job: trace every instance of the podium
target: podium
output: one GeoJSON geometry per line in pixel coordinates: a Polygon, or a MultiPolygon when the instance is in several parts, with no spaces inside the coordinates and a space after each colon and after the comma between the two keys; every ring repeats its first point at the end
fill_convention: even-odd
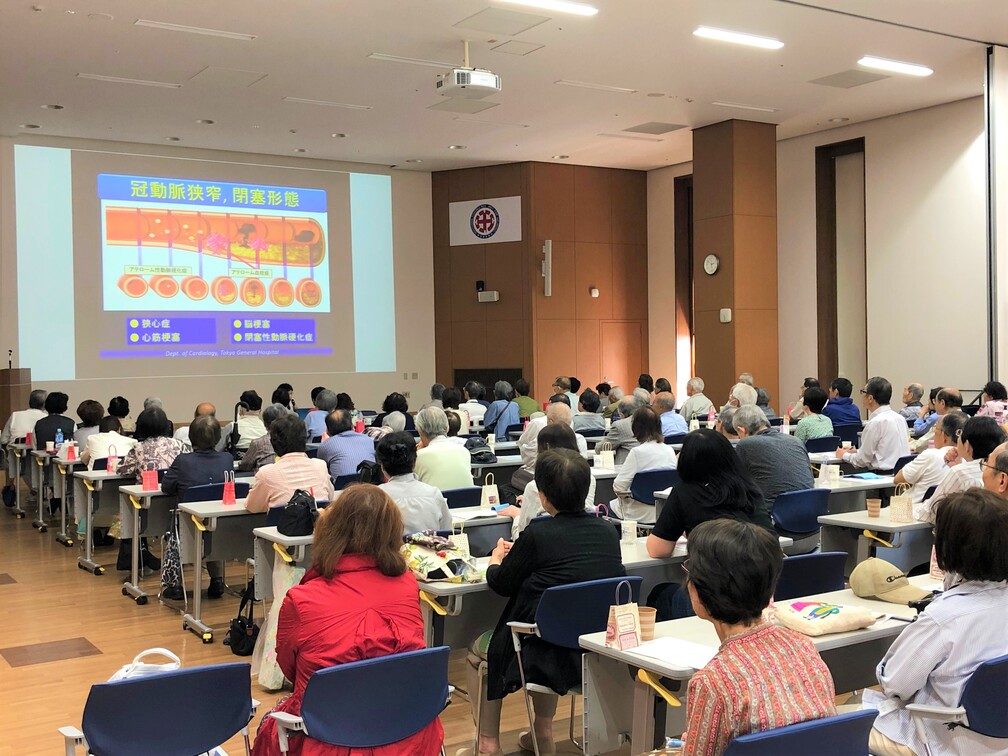
{"type": "Polygon", "coordinates": [[[29,395],[32,389],[30,368],[0,369],[0,423],[4,423],[13,411],[26,409],[28,405],[29,395]]]}

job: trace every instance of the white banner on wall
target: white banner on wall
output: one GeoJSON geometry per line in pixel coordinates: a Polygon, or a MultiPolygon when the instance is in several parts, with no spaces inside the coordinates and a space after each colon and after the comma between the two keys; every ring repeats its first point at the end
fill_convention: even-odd
{"type": "Polygon", "coordinates": [[[450,246],[456,246],[521,241],[521,196],[507,197],[449,203],[450,246]]]}

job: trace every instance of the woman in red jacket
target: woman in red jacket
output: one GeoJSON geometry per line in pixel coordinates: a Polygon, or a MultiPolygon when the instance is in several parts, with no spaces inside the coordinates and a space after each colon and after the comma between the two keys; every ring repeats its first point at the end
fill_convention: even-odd
{"type": "MultiPolygon", "coordinates": [[[[362,484],[350,487],[323,511],[316,524],[313,547],[313,565],[301,582],[287,593],[279,615],[277,635],[277,660],[286,677],[294,682],[294,694],[278,702],[275,710],[299,714],[305,687],[314,671],[350,662],[425,648],[424,627],[419,605],[417,581],[407,569],[401,551],[403,526],[400,511],[390,497],[374,485],[362,484]]],[[[440,752],[444,733],[438,718],[418,732],[402,741],[374,748],[356,749],[333,746],[298,735],[291,737],[289,752],[292,756],[432,756],[440,752]]],[[[268,714],[262,721],[254,745],[253,756],[279,756],[275,722],[268,714]]]]}

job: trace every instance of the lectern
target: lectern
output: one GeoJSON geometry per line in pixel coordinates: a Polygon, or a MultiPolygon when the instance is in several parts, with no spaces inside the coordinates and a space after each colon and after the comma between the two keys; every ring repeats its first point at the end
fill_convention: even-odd
{"type": "Polygon", "coordinates": [[[31,382],[31,368],[12,368],[0,370],[0,423],[4,423],[13,411],[27,409],[29,396],[32,389],[31,382]]]}

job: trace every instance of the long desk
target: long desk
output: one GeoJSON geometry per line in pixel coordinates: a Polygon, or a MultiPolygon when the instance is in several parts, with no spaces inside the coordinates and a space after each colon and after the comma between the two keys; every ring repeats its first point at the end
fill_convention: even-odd
{"type": "MultiPolygon", "coordinates": [[[[619,734],[631,732],[631,753],[642,753],[651,749],[655,741],[654,690],[627,673],[627,668],[644,670],[680,682],[680,690],[685,691],[686,683],[697,670],[672,657],[659,659],[644,656],[633,651],[622,651],[605,647],[605,631],[582,636],[579,644],[588,651],[583,660],[584,721],[585,753],[593,755],[619,749],[619,734]]],[[[884,619],[865,629],[811,638],[833,676],[837,691],[844,692],[876,684],[875,667],[898,634],[908,625],[906,621],[884,619]]],[[[655,624],[655,638],[669,637],[701,645],[715,651],[721,645],[712,624],[696,617],[655,624]]],[[[907,606],[857,597],[848,589],[805,597],[806,601],[817,601],[865,607],[877,614],[912,619],[917,613],[907,606]]],[[[684,730],[686,706],[669,709],[673,718],[658,735],[671,734],[676,737],[684,730]]],[[[913,584],[926,588],[941,588],[931,577],[911,578],[913,584]]]]}
{"type": "Polygon", "coordinates": [[[926,522],[894,523],[891,519],[891,506],[881,510],[879,518],[868,517],[867,511],[860,511],[826,515],[818,518],[821,529],[821,551],[843,551],[849,554],[844,574],[848,577],[856,565],[870,557],[873,547],[877,556],[895,565],[905,572],[929,562],[933,542],[932,525],[926,522]],[[891,535],[883,539],[890,542],[892,546],[885,546],[863,535],[865,530],[891,535]]]}
{"type": "Polygon", "coordinates": [[[153,511],[161,517],[149,516],[147,527],[154,532],[164,532],[167,527],[169,519],[169,511],[176,501],[175,495],[162,493],[160,486],[152,490],[145,490],[141,484],[121,485],[118,490],[121,502],[130,504],[129,509],[132,513],[134,538],[132,540],[131,579],[122,586],[122,595],[134,597],[136,605],[146,605],[149,596],[140,587],[140,572],[138,564],[140,556],[141,532],[141,510],[153,511]],[[159,506],[153,510],[152,503],[156,501],[159,506]]]}
{"type": "Polygon", "coordinates": [[[85,553],[78,560],[78,565],[81,569],[91,572],[97,576],[104,574],[105,568],[94,560],[94,551],[93,534],[96,520],[99,514],[106,516],[111,520],[119,511],[118,487],[136,479],[132,476],[125,476],[98,470],[77,470],[73,472],[74,484],[74,496],[85,502],[85,553]]]}

